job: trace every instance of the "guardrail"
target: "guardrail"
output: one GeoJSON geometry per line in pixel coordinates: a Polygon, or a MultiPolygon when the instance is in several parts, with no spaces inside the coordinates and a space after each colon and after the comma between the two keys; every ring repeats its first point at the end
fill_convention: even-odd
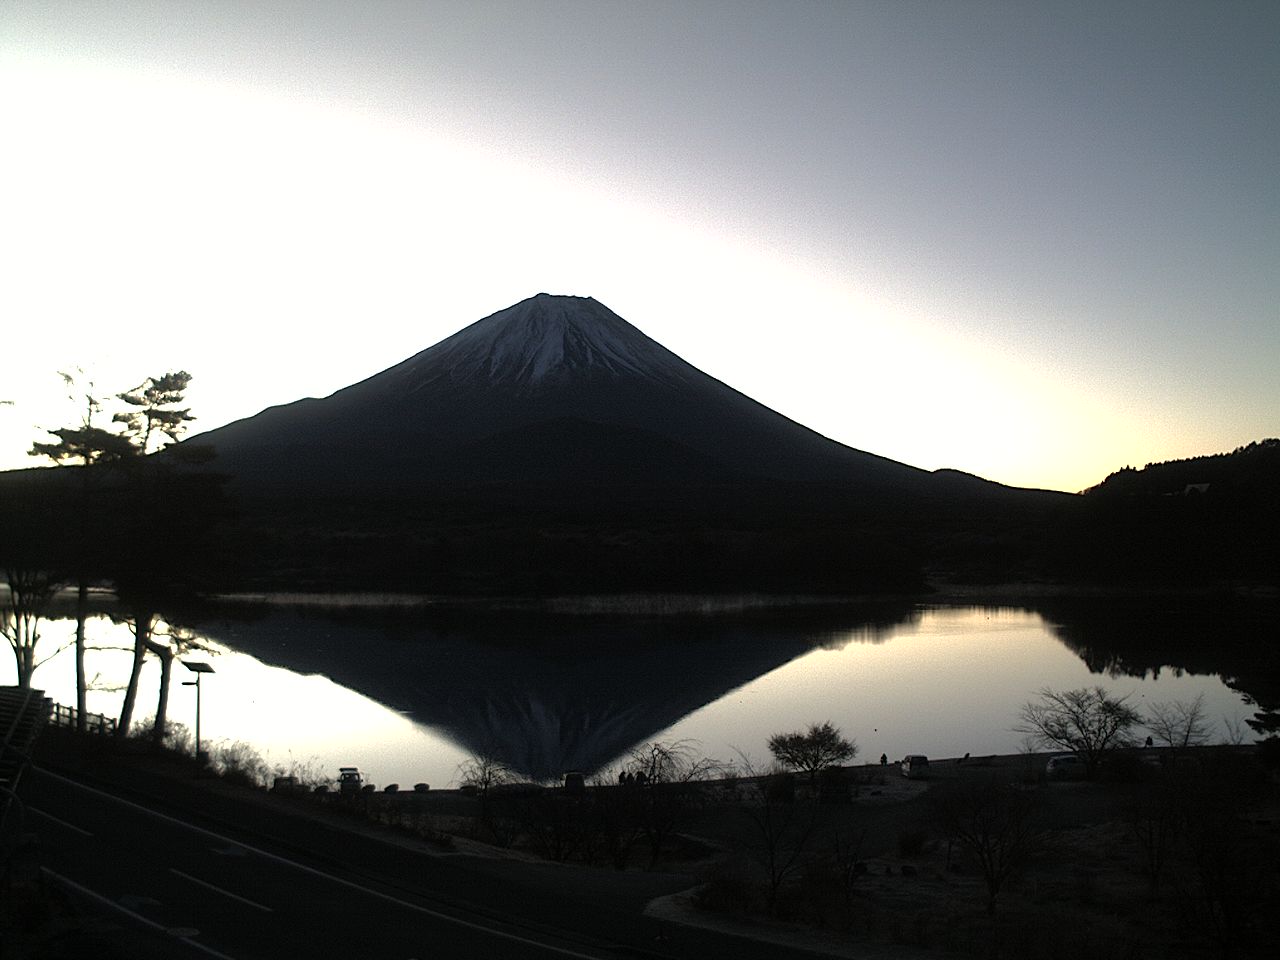
{"type": "MultiPolygon", "coordinates": [[[[86,713],[84,717],[85,721],[84,731],[93,734],[107,736],[115,735],[117,723],[116,719],[96,713],[86,713]]],[[[73,729],[79,729],[77,708],[54,703],[53,711],[49,721],[52,726],[73,729]]]]}

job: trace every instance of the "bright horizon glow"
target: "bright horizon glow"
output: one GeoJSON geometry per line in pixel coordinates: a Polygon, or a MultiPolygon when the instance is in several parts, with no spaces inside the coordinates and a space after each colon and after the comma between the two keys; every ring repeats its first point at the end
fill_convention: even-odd
{"type": "MultiPolygon", "coordinates": [[[[623,7],[552,4],[522,33],[519,6],[492,5],[505,31],[458,5],[381,4],[364,20],[339,5],[269,5],[274,19],[254,19],[255,4],[157,5],[137,0],[123,17],[22,1],[0,10],[0,119],[14,148],[0,155],[0,303],[7,360],[0,405],[0,469],[38,465],[25,454],[42,429],[76,422],[56,372],[80,366],[108,397],[172,368],[189,370],[197,432],[306,396],[322,396],[388,368],[484,316],[541,291],[592,296],[697,367],[779,412],[842,443],[927,469],[953,467],[1012,485],[1079,491],[1123,466],[1221,452],[1280,432],[1280,339],[1274,98],[1240,99],[1278,65],[1237,52],[1221,91],[1203,86],[1194,62],[1181,71],[1123,3],[1097,51],[1059,50],[1064,77],[1053,80],[1035,15],[1014,19],[1010,60],[955,61],[945,32],[902,41],[902,85],[834,86],[831,76],[874,56],[811,12],[761,2],[752,15],[793,25],[796,39],[785,63],[748,57],[760,41],[748,19],[720,25],[710,2],[695,15],[660,5],[633,17],[623,7]],[[1216,97],[1232,97],[1231,141],[1219,157],[1216,97]],[[1090,56],[1097,100],[1064,100],[1090,56]],[[1191,127],[1176,143],[1171,103],[1184,93],[1191,127]],[[558,31],[572,21],[598,43],[567,44],[558,31]],[[681,46],[663,75],[663,37],[681,46]],[[1115,72],[1144,43],[1149,61],[1115,72]]],[[[868,35],[900,27],[893,15],[854,6],[831,17],[864,17],[868,35]]],[[[1187,41],[1195,5],[1169,28],[1172,48],[1187,41]]],[[[1202,43],[1212,59],[1214,38],[1235,36],[1224,19],[1202,43]]]]}

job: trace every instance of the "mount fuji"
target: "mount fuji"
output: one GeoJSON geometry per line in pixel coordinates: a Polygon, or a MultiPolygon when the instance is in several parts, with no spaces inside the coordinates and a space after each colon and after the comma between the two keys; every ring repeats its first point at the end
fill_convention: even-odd
{"type": "Polygon", "coordinates": [[[898,591],[919,585],[924,554],[940,552],[951,565],[950,547],[1022,538],[1018,524],[1039,512],[1047,493],[1012,489],[954,471],[929,472],[839,444],[758,403],[685,362],[594,299],[540,294],[474,323],[413,357],[329,396],[276,407],[187,441],[212,446],[245,522],[238,548],[251,580],[344,589],[359,581],[369,588],[461,593],[671,591],[898,591]]]}
{"type": "Polygon", "coordinates": [[[216,447],[219,468],[234,477],[240,489],[316,494],[402,495],[430,486],[489,488],[512,485],[565,491],[614,485],[604,496],[635,495],[638,487],[685,491],[784,484],[881,494],[952,495],[977,492],[993,485],[949,471],[934,474],[841,445],[769,409],[698,370],[593,299],[539,294],[483,319],[397,365],[323,399],[304,399],[206,433],[193,441],[216,447]]]}

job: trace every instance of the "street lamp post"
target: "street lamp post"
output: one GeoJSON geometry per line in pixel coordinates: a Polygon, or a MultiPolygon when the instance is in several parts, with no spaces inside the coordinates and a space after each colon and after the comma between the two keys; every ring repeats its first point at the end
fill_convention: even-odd
{"type": "Polygon", "coordinates": [[[203,674],[215,672],[208,663],[182,660],[184,667],[196,674],[196,679],[192,681],[184,681],[183,685],[196,687],[195,754],[198,761],[203,759],[201,748],[201,678],[203,674]]]}

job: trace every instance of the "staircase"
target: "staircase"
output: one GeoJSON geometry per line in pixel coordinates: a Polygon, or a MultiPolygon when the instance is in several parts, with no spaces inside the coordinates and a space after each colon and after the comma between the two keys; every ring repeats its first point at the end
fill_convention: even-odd
{"type": "Polygon", "coordinates": [[[53,702],[39,690],[17,687],[0,687],[0,807],[5,806],[28,762],[31,748],[50,716],[53,702]]]}

